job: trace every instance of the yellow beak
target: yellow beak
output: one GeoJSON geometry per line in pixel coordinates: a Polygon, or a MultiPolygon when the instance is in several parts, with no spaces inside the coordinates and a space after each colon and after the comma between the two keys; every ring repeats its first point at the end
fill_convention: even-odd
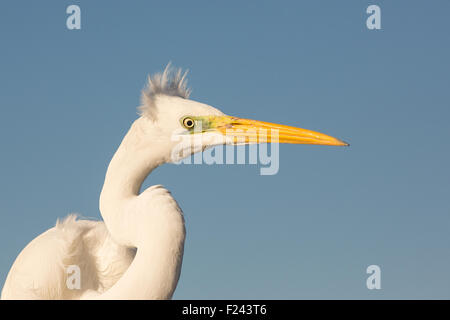
{"type": "Polygon", "coordinates": [[[348,146],[349,144],[336,138],[317,132],[305,129],[278,124],[228,116],[215,116],[210,120],[214,128],[227,137],[232,139],[233,144],[273,143],[308,144],[340,146],[348,146]]]}

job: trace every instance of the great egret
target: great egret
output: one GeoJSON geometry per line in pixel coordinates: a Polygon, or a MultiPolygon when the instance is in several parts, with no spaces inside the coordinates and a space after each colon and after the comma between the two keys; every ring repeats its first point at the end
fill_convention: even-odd
{"type": "Polygon", "coordinates": [[[1,299],[171,299],[180,275],[184,249],[185,229],[183,213],[169,191],[159,185],[153,186],[140,193],[141,185],[150,172],[158,166],[216,145],[267,142],[345,146],[345,142],[324,134],[299,128],[227,116],[217,109],[205,104],[188,99],[190,91],[186,85],[186,73],[182,74],[180,69],[176,71],[167,66],[164,72],[149,77],[148,85],[142,92],[140,116],[132,125],[109,164],[99,202],[100,210],[104,222],[81,220],[72,215],[31,241],[20,253],[9,272],[2,293],[1,299]],[[76,266],[80,274],[80,287],[73,289],[67,283],[69,266],[76,266]],[[261,129],[270,131],[261,141],[261,129]],[[272,137],[271,132],[278,132],[278,142],[272,137]],[[182,144],[178,138],[201,137],[201,139],[184,139],[182,144]]]}

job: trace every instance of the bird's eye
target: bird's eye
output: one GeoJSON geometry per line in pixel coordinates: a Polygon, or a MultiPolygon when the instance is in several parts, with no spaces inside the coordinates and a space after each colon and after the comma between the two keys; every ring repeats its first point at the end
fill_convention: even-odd
{"type": "Polygon", "coordinates": [[[192,129],[194,127],[195,123],[193,119],[188,117],[184,118],[182,122],[184,127],[188,129],[192,129]]]}

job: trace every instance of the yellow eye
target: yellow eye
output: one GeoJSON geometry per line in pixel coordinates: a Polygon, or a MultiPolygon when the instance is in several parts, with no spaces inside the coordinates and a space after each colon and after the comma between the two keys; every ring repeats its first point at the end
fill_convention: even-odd
{"type": "Polygon", "coordinates": [[[184,118],[182,122],[184,127],[188,129],[192,129],[194,127],[195,123],[193,119],[188,117],[184,118]]]}

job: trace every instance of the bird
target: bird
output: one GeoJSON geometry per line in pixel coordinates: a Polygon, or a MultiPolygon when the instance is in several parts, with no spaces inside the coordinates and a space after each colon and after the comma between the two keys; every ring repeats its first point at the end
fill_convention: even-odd
{"type": "Polygon", "coordinates": [[[163,71],[149,76],[141,95],[138,117],[132,124],[109,163],[99,199],[99,208],[103,221],[85,220],[72,213],[62,220],[57,220],[56,225],[35,238],[19,253],[10,270],[1,293],[1,299],[57,299],[61,300],[78,299],[171,299],[180,277],[186,233],[184,214],[177,202],[168,190],[160,185],[154,185],[141,192],[141,187],[145,179],[155,168],[166,163],[176,162],[193,154],[218,145],[234,145],[266,143],[312,144],[338,146],[349,146],[346,142],[328,135],[306,129],[226,115],[215,107],[190,99],[191,90],[187,85],[187,71],[172,67],[170,62],[163,71]],[[71,286],[77,278],[70,278],[76,271],[79,277],[77,286],[71,286]]]}

